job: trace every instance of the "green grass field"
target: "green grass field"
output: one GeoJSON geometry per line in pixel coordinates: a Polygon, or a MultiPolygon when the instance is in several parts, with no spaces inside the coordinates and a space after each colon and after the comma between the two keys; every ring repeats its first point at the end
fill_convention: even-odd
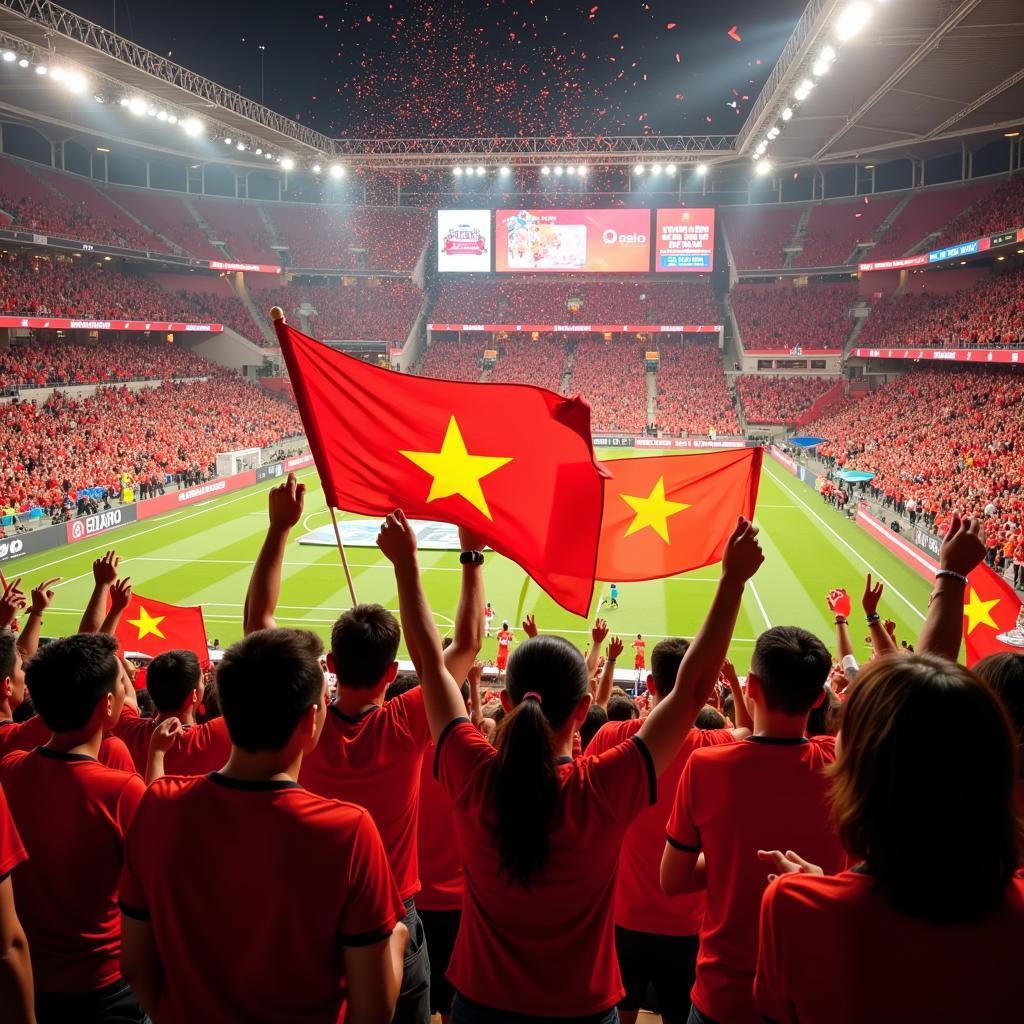
{"type": "MultiPolygon", "coordinates": [[[[109,547],[115,547],[136,591],[161,601],[203,605],[209,638],[225,646],[241,636],[243,602],[251,567],[265,532],[267,484],[139,523],[121,531],[5,565],[8,578],[22,576],[24,590],[48,575],[63,577],[43,628],[44,636],[73,632],[92,586],[91,562],[109,547]]],[[[823,597],[833,587],[846,586],[857,601],[868,571],[887,585],[880,612],[898,622],[898,637],[913,640],[922,624],[930,587],[924,580],[771,460],[766,458],[756,517],[766,561],[746,593],[730,654],[739,670],[746,671],[754,638],[769,625],[798,624],[816,632],[831,648],[835,631],[823,597]]],[[[708,607],[719,571],[713,566],[667,580],[620,585],[620,609],[606,614],[613,631],[627,638],[641,632],[652,642],[666,635],[692,636],[708,607]]],[[[336,614],[349,603],[336,548],[301,546],[296,541],[306,530],[296,529],[289,547],[278,615],[278,624],[312,629],[326,638],[336,614]]],[[[451,625],[460,577],[456,554],[426,550],[420,553],[427,593],[442,632],[451,625]]],[[[348,551],[359,599],[397,609],[396,591],[389,563],[373,548],[348,551]]],[[[516,615],[524,579],[523,571],[502,557],[490,556],[486,567],[487,593],[499,620],[516,615]]],[[[541,631],[558,632],[584,648],[589,638],[588,622],[563,611],[531,582],[523,610],[535,614],[541,631]]],[[[305,526],[312,530],[330,521],[315,469],[300,472],[307,487],[305,526]]],[[[853,630],[859,654],[866,634],[866,628],[853,630]]],[[[495,657],[495,640],[485,641],[484,658],[495,657]]],[[[595,607],[606,587],[595,592],[595,607]]]]}

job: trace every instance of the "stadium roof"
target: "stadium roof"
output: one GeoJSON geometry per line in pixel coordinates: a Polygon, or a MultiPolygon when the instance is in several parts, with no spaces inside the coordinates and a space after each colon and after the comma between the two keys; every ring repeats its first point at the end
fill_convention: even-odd
{"type": "Polygon", "coordinates": [[[370,168],[449,167],[455,159],[470,158],[476,163],[525,165],[583,157],[608,165],[671,159],[681,164],[704,160],[720,165],[750,160],[763,142],[764,158],[779,166],[924,157],[954,150],[958,139],[979,144],[1017,127],[1024,116],[1024,8],[1019,0],[810,0],[764,89],[752,107],[738,136],[637,136],[610,138],[334,140],[45,0],[0,0],[0,44],[40,62],[68,61],[89,77],[93,89],[77,96],[33,75],[4,86],[0,111],[25,122],[47,121],[61,135],[83,133],[182,156],[256,167],[267,154],[291,156],[299,165],[334,159],[370,168]],[[199,116],[209,128],[208,138],[191,144],[152,118],[118,116],[92,98],[97,91],[109,102],[136,93],[179,117],[199,116]],[[839,21],[857,5],[871,17],[851,40],[838,41],[839,21]],[[244,139],[249,150],[211,148],[209,139],[244,139]],[[837,51],[823,72],[814,67],[826,45],[837,51]],[[806,79],[816,84],[802,102],[794,102],[794,93],[806,79]],[[793,110],[789,121],[781,118],[786,106],[793,110]]]}

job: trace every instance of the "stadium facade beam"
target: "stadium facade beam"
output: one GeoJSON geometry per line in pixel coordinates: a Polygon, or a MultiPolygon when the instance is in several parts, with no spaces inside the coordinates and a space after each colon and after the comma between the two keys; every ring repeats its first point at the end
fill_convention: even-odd
{"type": "Polygon", "coordinates": [[[942,135],[962,120],[983,107],[994,98],[1024,79],[1024,68],[1021,68],[1011,75],[991,88],[985,93],[963,107],[925,135],[925,140],[942,135]]]}

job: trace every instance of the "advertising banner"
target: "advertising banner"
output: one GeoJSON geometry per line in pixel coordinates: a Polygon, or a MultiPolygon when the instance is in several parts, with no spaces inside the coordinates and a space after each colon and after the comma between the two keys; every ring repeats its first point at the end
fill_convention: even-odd
{"type": "Polygon", "coordinates": [[[208,262],[209,269],[224,271],[256,272],[263,273],[282,274],[283,268],[278,264],[270,265],[213,260],[208,262]]]}
{"type": "Polygon", "coordinates": [[[41,552],[65,543],[66,539],[65,523],[54,526],[46,527],[8,537],[0,538],[0,564],[14,560],[24,556],[41,552]]]}
{"type": "Polygon", "coordinates": [[[485,273],[491,270],[492,235],[491,228],[492,211],[477,209],[460,210],[456,209],[438,209],[437,214],[438,272],[485,273]]]}
{"type": "Polygon", "coordinates": [[[135,320],[129,321],[117,320],[79,319],[33,316],[0,316],[0,328],[60,329],[65,330],[73,329],[113,331],[118,332],[130,331],[187,332],[221,333],[224,329],[222,324],[193,324],[181,322],[166,322],[135,320]]]}
{"type": "Polygon", "coordinates": [[[168,492],[158,497],[139,502],[136,506],[138,519],[145,519],[171,510],[214,498],[226,493],[248,486],[256,482],[256,469],[229,477],[222,477],[207,481],[193,487],[168,492]]]}
{"type": "Polygon", "coordinates": [[[95,514],[74,519],[66,523],[66,538],[68,543],[74,543],[137,521],[137,509],[135,505],[114,506],[116,507],[95,514]]]}
{"type": "Polygon", "coordinates": [[[546,210],[497,210],[495,224],[495,269],[499,272],[530,272],[645,273],[650,271],[650,211],[645,209],[589,209],[569,210],[550,209],[546,210]]]}
{"type": "Polygon", "coordinates": [[[595,448],[605,447],[624,448],[634,447],[635,438],[630,435],[605,435],[603,436],[592,436],[592,443],[595,448]]]}
{"type": "Polygon", "coordinates": [[[629,333],[716,333],[722,330],[722,325],[670,325],[648,324],[513,324],[427,323],[427,329],[431,331],[457,331],[473,333],[499,332],[522,333],[542,332],[581,333],[608,333],[612,334],[629,333]]]}
{"type": "Polygon", "coordinates": [[[655,272],[709,272],[713,270],[715,213],[714,208],[677,208],[656,210],[655,252],[655,272]]]}
{"type": "Polygon", "coordinates": [[[1020,350],[998,349],[959,349],[937,348],[928,349],[888,348],[883,349],[865,348],[857,348],[850,352],[852,356],[862,358],[926,360],[980,363],[1006,363],[1013,364],[1024,363],[1024,352],[1020,350]]]}

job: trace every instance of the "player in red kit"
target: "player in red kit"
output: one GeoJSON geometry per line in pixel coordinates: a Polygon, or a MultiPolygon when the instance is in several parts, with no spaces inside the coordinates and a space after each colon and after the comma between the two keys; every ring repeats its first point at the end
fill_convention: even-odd
{"type": "Polygon", "coordinates": [[[513,640],[513,632],[510,630],[508,621],[503,621],[502,628],[497,635],[497,641],[498,647],[496,664],[498,670],[497,681],[500,683],[506,668],[511,644],[513,640]]]}
{"type": "Polygon", "coordinates": [[[641,634],[638,633],[636,638],[633,642],[632,646],[634,650],[634,669],[637,674],[636,679],[638,686],[641,680],[642,674],[646,668],[645,657],[645,652],[646,644],[641,634]]]}

